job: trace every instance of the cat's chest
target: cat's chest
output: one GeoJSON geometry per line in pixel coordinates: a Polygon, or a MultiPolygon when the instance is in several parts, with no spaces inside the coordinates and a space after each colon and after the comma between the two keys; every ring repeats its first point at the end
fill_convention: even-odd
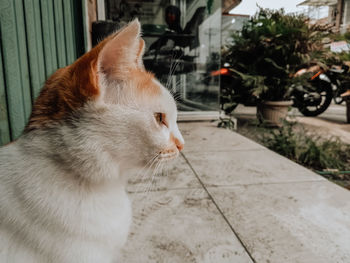
{"type": "Polygon", "coordinates": [[[103,234],[107,235],[113,232],[118,232],[129,225],[131,220],[131,205],[128,197],[125,191],[117,188],[115,189],[106,189],[95,193],[93,192],[83,196],[79,195],[73,196],[72,200],[75,204],[67,209],[62,210],[67,214],[63,217],[70,221],[72,227],[74,228],[74,226],[89,235],[98,235],[103,234]]]}
{"type": "Polygon", "coordinates": [[[131,222],[131,205],[128,197],[123,187],[113,186],[104,187],[97,189],[89,189],[89,190],[73,187],[65,187],[54,185],[46,185],[47,188],[38,195],[34,195],[26,196],[31,199],[32,207],[32,211],[36,218],[40,220],[42,224],[48,226],[51,233],[66,233],[73,236],[80,237],[83,239],[88,238],[96,239],[115,236],[117,234],[126,234],[131,222]]]}
{"type": "Polygon", "coordinates": [[[113,244],[117,247],[121,247],[126,241],[130,225],[132,220],[131,209],[131,204],[125,192],[121,193],[116,193],[96,198],[94,201],[93,208],[88,205],[90,207],[82,207],[80,221],[75,221],[77,228],[83,221],[86,226],[80,226],[83,231],[83,236],[91,237],[97,240],[101,238],[100,242],[106,242],[106,245],[113,244]]]}

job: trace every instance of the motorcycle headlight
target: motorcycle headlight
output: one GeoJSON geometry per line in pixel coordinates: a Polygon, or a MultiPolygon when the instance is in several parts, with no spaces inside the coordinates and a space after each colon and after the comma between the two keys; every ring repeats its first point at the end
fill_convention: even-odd
{"type": "Polygon", "coordinates": [[[327,75],[325,74],[321,74],[319,75],[319,79],[321,79],[322,80],[330,83],[331,82],[327,75]]]}

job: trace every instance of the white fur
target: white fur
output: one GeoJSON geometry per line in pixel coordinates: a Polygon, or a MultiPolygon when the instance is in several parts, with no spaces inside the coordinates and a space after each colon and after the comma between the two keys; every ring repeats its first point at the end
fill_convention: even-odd
{"type": "Polygon", "coordinates": [[[113,262],[117,257],[118,251],[126,241],[131,220],[131,206],[124,187],[132,170],[143,168],[153,158],[157,156],[156,161],[161,162],[167,159],[170,154],[162,155],[163,149],[172,149],[173,153],[172,158],[178,155],[178,149],[169,139],[172,132],[182,144],[183,140],[176,123],[177,116],[175,102],[167,90],[158,83],[162,94],[149,99],[136,96],[135,91],[127,81],[110,80],[101,73],[101,87],[104,91],[100,99],[90,102],[69,118],[47,129],[30,131],[8,146],[0,148],[0,262],[17,263],[28,263],[113,262]],[[163,112],[167,115],[168,127],[157,123],[154,117],[154,112],[163,112]]]}
{"type": "Polygon", "coordinates": [[[130,203],[124,189],[125,181],[122,168],[103,147],[99,142],[103,142],[100,136],[95,136],[90,125],[90,131],[83,128],[69,128],[64,126],[46,133],[37,132],[23,136],[15,143],[0,150],[0,223],[0,262],[112,262],[113,257],[126,240],[131,217],[130,203]]]}

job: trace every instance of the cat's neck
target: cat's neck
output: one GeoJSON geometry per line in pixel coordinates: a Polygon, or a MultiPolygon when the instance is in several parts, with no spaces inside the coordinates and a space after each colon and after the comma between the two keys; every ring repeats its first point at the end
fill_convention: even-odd
{"type": "Polygon", "coordinates": [[[71,127],[68,125],[61,125],[52,129],[41,130],[33,131],[22,136],[20,143],[23,149],[34,158],[44,159],[55,166],[68,176],[73,177],[81,184],[100,184],[114,182],[118,182],[125,186],[126,182],[125,174],[126,172],[121,163],[114,159],[110,153],[106,151],[104,146],[99,143],[98,139],[94,140],[93,136],[87,132],[84,133],[75,127],[71,127]]]}

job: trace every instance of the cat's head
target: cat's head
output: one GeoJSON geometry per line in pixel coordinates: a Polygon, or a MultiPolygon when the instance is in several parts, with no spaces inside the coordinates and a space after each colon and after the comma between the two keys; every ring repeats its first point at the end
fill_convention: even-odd
{"type": "Polygon", "coordinates": [[[59,70],[49,78],[35,103],[29,122],[26,128],[26,132],[43,129],[64,123],[74,123],[69,127],[76,127],[83,140],[90,140],[92,150],[105,151],[118,160],[133,166],[143,166],[155,158],[160,162],[175,158],[183,148],[184,141],[177,125],[177,111],[175,101],[167,89],[156,80],[152,73],[145,71],[142,60],[145,45],[140,36],[140,24],[136,19],[121,30],[106,39],[71,65],[59,70]]]}

